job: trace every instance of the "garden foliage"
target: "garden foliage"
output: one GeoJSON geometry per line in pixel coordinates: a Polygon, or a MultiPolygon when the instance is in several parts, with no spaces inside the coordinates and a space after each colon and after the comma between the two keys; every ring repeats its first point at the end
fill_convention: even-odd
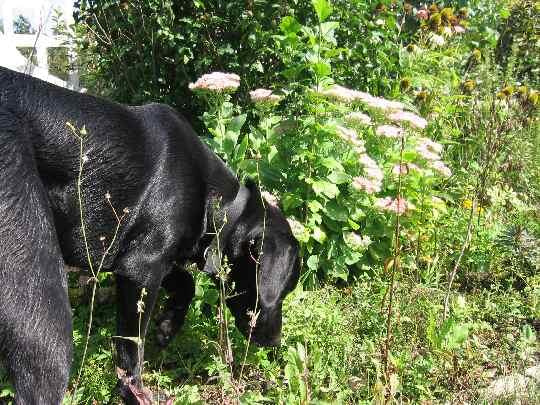
{"type": "MultiPolygon", "coordinates": [[[[538,41],[538,1],[523,0],[423,2],[354,0],[232,1],[80,1],[75,32],[88,89],[129,104],[163,100],[190,115],[207,143],[241,176],[257,179],[271,202],[280,203],[302,248],[302,286],[286,301],[283,346],[274,350],[248,348],[245,378],[236,380],[246,345],[238,332],[231,330],[237,368],[226,368],[215,348],[219,328],[210,314],[219,297],[208,278],[198,274],[196,299],[188,316],[186,331],[164,353],[152,355],[145,379],[151,387],[166,387],[182,403],[235,401],[250,403],[382,403],[394,400],[417,403],[423,400],[449,400],[459,402],[491,401],[483,389],[496,376],[520,372],[537,361],[540,308],[540,161],[538,41]]],[[[111,309],[99,308],[96,345],[83,374],[82,403],[109,401],[114,381],[111,352],[104,342],[110,338],[111,309]]],[[[77,347],[82,346],[80,328],[87,314],[77,312],[75,334],[77,347]]],[[[11,395],[6,387],[0,397],[11,395]]]]}

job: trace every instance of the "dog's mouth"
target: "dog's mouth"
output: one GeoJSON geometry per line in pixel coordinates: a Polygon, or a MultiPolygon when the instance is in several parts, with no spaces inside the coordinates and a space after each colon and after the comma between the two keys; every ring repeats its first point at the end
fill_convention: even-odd
{"type": "Polygon", "coordinates": [[[281,330],[274,334],[268,331],[272,329],[261,324],[257,324],[253,329],[250,325],[250,318],[235,318],[235,324],[245,338],[248,339],[257,346],[262,347],[276,347],[280,345],[281,341],[281,330]]]}

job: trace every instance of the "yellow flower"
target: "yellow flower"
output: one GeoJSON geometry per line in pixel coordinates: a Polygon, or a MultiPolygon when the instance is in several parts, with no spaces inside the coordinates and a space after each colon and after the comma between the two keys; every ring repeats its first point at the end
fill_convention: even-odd
{"type": "Polygon", "coordinates": [[[465,209],[469,209],[471,208],[473,203],[472,200],[468,199],[465,199],[463,202],[463,206],[465,209]]]}

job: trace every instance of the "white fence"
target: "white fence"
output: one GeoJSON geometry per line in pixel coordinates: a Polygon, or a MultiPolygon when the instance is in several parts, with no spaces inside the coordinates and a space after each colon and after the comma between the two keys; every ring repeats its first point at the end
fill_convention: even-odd
{"type": "Polygon", "coordinates": [[[61,86],[77,90],[79,89],[78,75],[76,70],[69,70],[67,82],[49,74],[49,48],[67,48],[70,65],[74,66],[75,55],[71,46],[67,44],[64,38],[54,35],[53,30],[54,23],[53,16],[58,10],[68,26],[73,23],[73,3],[69,0],[0,0],[0,18],[3,24],[3,35],[0,34],[0,65],[35,76],[61,86]],[[33,33],[16,33],[14,23],[16,18],[20,18],[20,16],[24,17],[25,21],[29,22],[33,33]],[[30,48],[37,64],[33,64],[31,60],[27,60],[16,48],[30,48]]]}

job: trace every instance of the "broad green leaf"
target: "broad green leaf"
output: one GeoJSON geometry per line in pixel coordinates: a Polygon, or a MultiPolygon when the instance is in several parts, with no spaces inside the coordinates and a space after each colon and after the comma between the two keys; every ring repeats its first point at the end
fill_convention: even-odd
{"type": "Polygon", "coordinates": [[[332,12],[332,6],[328,0],[312,0],[312,4],[317,14],[318,18],[320,22],[324,22],[330,15],[332,12]]]}
{"type": "Polygon", "coordinates": [[[329,63],[322,61],[317,63],[312,64],[312,68],[317,77],[323,77],[328,76],[331,72],[331,67],[329,63]]]}
{"type": "Polygon", "coordinates": [[[282,196],[281,201],[284,211],[288,211],[293,208],[295,208],[303,204],[303,200],[298,196],[295,194],[291,193],[287,193],[282,196]]]}
{"type": "Polygon", "coordinates": [[[341,184],[346,183],[350,181],[350,176],[344,172],[340,171],[334,171],[328,176],[328,180],[335,184],[341,184]]]}
{"type": "Polygon", "coordinates": [[[327,237],[326,233],[320,228],[316,226],[317,227],[314,227],[312,232],[311,237],[318,242],[322,244],[326,239],[327,237]]]}
{"type": "Polygon", "coordinates": [[[347,209],[341,205],[339,205],[336,201],[332,200],[327,203],[325,209],[326,215],[333,220],[342,222],[346,222],[349,216],[349,213],[347,209]]]}
{"type": "Polygon", "coordinates": [[[282,20],[280,24],[280,27],[281,31],[285,33],[285,34],[296,33],[301,29],[301,24],[292,16],[285,16],[282,20]]]}
{"type": "Polygon", "coordinates": [[[246,114],[243,114],[233,117],[228,125],[228,128],[230,131],[239,132],[243,126],[246,120],[247,116],[246,114]]]}
{"type": "Polygon", "coordinates": [[[318,267],[319,261],[319,257],[315,255],[311,255],[307,260],[307,265],[310,270],[316,271],[318,267]]]}
{"type": "Polygon", "coordinates": [[[326,181],[318,180],[320,181],[315,181],[312,185],[312,187],[314,191],[317,195],[324,195],[328,197],[329,198],[334,198],[339,194],[339,190],[337,186],[334,184],[326,181]]]}
{"type": "Polygon", "coordinates": [[[321,160],[321,164],[325,167],[332,170],[344,171],[344,169],[341,163],[335,159],[333,158],[325,158],[321,160]]]}
{"type": "Polygon", "coordinates": [[[268,154],[268,162],[271,163],[273,159],[277,154],[278,152],[277,148],[273,145],[272,145],[268,154]]]}
{"type": "Polygon", "coordinates": [[[313,212],[317,212],[324,208],[323,207],[321,203],[315,200],[313,200],[308,202],[308,208],[313,212]]]}

